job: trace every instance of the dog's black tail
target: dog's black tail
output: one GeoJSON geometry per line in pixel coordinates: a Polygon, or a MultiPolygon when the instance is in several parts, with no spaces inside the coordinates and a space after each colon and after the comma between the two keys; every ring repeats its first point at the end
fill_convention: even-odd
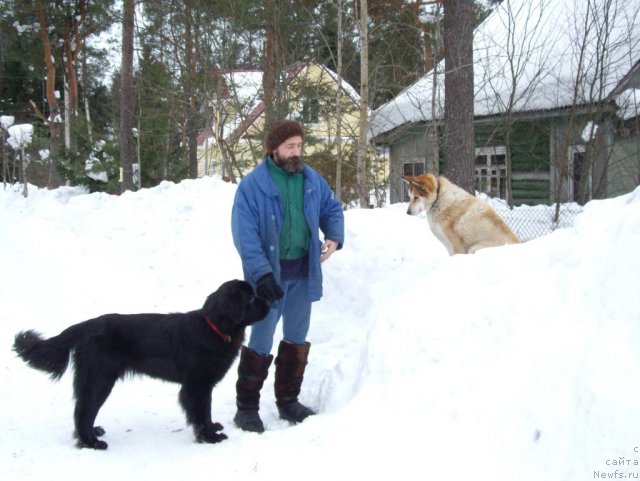
{"type": "Polygon", "coordinates": [[[13,349],[30,367],[49,373],[52,379],[56,380],[62,377],[67,368],[69,363],[70,353],[74,346],[77,340],[77,333],[68,328],[60,334],[49,339],[45,339],[38,333],[32,330],[24,331],[16,334],[13,349]]]}

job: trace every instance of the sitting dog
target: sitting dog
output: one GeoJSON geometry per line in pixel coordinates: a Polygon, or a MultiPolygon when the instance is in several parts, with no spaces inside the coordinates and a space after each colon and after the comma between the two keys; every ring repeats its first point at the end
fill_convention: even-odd
{"type": "Polygon", "coordinates": [[[454,184],[444,177],[429,173],[418,176],[403,176],[409,187],[410,200],[407,214],[416,215],[422,212],[426,212],[430,228],[434,234],[446,247],[450,255],[465,253],[473,253],[483,248],[519,243],[519,240],[499,215],[483,200],[475,197],[454,184]]]}
{"type": "Polygon", "coordinates": [[[32,367],[51,374],[52,379],[59,379],[67,368],[71,352],[74,360],[75,432],[79,446],[103,450],[109,445],[97,437],[104,435],[104,430],[94,423],[99,410],[109,395],[116,381],[128,374],[144,374],[160,379],[181,384],[179,401],[186,414],[187,423],[191,425],[198,442],[215,443],[226,439],[222,424],[211,422],[211,394],[214,387],[224,376],[234,361],[244,340],[245,327],[263,319],[270,309],[266,301],[255,296],[252,287],[244,281],[235,280],[224,283],[209,296],[201,309],[185,313],[157,314],[109,314],[73,325],[54,337],[46,339],[30,329],[15,336],[14,351],[32,367]]]}

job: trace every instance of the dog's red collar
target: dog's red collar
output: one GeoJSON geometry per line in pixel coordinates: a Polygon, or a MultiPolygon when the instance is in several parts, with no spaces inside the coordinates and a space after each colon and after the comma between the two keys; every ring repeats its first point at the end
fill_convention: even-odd
{"type": "Polygon", "coordinates": [[[232,339],[230,335],[222,333],[218,327],[206,316],[204,316],[204,318],[209,325],[214,331],[217,334],[226,342],[231,342],[232,339]]]}

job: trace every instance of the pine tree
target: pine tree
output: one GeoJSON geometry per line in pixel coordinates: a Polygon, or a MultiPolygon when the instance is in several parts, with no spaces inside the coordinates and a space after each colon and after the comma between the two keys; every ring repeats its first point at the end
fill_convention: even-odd
{"type": "Polygon", "coordinates": [[[120,161],[122,177],[121,192],[136,189],[136,184],[134,177],[134,167],[133,134],[134,118],[133,107],[134,103],[133,90],[133,54],[135,7],[134,0],[123,0],[122,38],[122,63],[120,77],[120,147],[120,161]]]}
{"type": "Polygon", "coordinates": [[[474,192],[474,160],[475,156],[474,137],[474,98],[473,51],[474,5],[472,0],[444,0],[444,44],[445,66],[445,116],[444,123],[445,137],[444,144],[445,174],[455,183],[469,192],[474,192]]]}

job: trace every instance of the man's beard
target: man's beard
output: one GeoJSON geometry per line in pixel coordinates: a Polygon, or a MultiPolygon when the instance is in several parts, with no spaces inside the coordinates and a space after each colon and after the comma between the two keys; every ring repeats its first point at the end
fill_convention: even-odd
{"type": "Polygon", "coordinates": [[[277,152],[274,152],[274,162],[281,168],[288,173],[298,173],[303,171],[304,165],[299,156],[293,156],[284,158],[279,156],[277,152]]]}

